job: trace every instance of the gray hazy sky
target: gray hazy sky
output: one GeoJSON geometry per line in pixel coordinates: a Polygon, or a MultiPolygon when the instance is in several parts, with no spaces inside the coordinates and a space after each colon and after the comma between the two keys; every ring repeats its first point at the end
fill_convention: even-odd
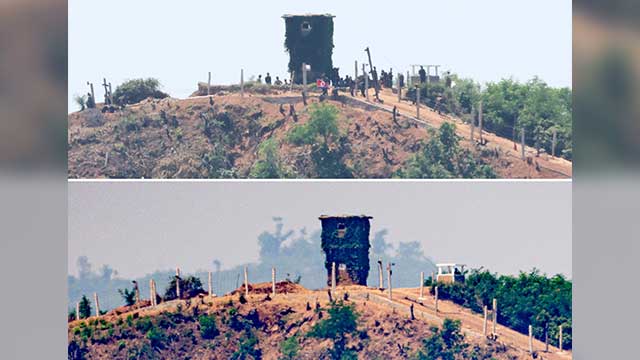
{"type": "Polygon", "coordinates": [[[299,230],[306,227],[309,232],[320,228],[319,214],[365,214],[373,216],[371,234],[383,229],[389,229],[387,240],[395,244],[401,241],[419,241],[428,256],[437,262],[462,262],[474,267],[483,266],[499,273],[514,273],[536,267],[549,274],[561,273],[571,277],[571,217],[571,182],[447,182],[90,182],[69,182],[69,259],[69,272],[75,275],[77,256],[86,255],[95,266],[109,264],[125,277],[140,276],[154,271],[180,267],[187,272],[210,268],[213,258],[221,259],[224,268],[258,259],[257,237],[262,231],[274,229],[272,216],[284,217],[285,229],[299,230]]]}
{"type": "MultiPolygon", "coordinates": [[[[571,0],[474,0],[420,1],[398,0],[393,1],[297,0],[261,1],[236,0],[232,1],[181,1],[69,0],[69,107],[73,111],[72,95],[88,93],[87,80],[100,85],[104,76],[115,85],[128,78],[155,77],[161,80],[165,90],[175,97],[186,97],[195,90],[197,81],[206,81],[207,71],[213,71],[213,83],[238,83],[240,68],[245,68],[247,76],[270,72],[282,76],[287,72],[288,57],[283,47],[285,27],[281,15],[288,13],[331,13],[335,15],[334,64],[344,72],[353,73],[354,60],[366,60],[363,48],[371,47],[374,64],[380,69],[394,67],[394,72],[410,70],[408,65],[418,63],[439,64],[465,77],[470,77],[482,82],[511,77],[523,81],[537,75],[553,86],[571,86],[572,44],[571,0]]],[[[97,87],[98,100],[102,101],[104,91],[97,87]]]]}

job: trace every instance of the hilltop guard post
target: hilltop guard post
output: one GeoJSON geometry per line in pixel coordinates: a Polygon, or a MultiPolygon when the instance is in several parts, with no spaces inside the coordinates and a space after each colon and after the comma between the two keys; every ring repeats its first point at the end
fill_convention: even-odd
{"type": "Polygon", "coordinates": [[[336,283],[339,285],[362,285],[366,286],[369,269],[369,254],[370,244],[369,240],[370,224],[369,220],[373,218],[365,215],[351,216],[353,215],[335,216],[328,216],[324,215],[319,218],[322,224],[321,243],[322,249],[325,254],[325,267],[327,271],[328,284],[331,284],[332,263],[336,263],[336,283]]]}
{"type": "Polygon", "coordinates": [[[285,38],[285,49],[289,53],[290,57],[288,68],[290,73],[294,73],[293,80],[295,84],[302,84],[302,68],[303,64],[311,65],[308,75],[312,82],[323,76],[331,77],[333,70],[332,55],[334,46],[333,41],[333,35],[334,27],[333,18],[336,16],[329,14],[314,14],[296,15],[286,14],[281,17],[285,20],[286,29],[285,38]]]}
{"type": "Polygon", "coordinates": [[[441,263],[436,265],[438,271],[436,281],[438,282],[447,283],[464,282],[465,278],[464,273],[464,269],[466,265],[462,264],[450,263],[441,263]]]}

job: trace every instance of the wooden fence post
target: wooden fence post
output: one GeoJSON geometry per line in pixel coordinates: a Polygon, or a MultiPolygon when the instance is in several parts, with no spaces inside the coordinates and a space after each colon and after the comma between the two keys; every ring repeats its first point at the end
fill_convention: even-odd
{"type": "Polygon", "coordinates": [[[100,307],[98,295],[97,293],[94,293],[94,297],[96,312],[96,316],[99,317],[100,315],[100,307]]]}
{"type": "Polygon", "coordinates": [[[498,314],[497,303],[497,299],[494,298],[493,301],[492,306],[493,304],[493,332],[492,330],[493,335],[496,335],[497,333],[497,320],[498,314]]]}
{"type": "Polygon", "coordinates": [[[438,286],[436,286],[435,289],[435,308],[436,314],[439,311],[438,307],[439,295],[438,286]]]}
{"type": "Polygon", "coordinates": [[[212,274],[212,273],[210,270],[208,273],[208,290],[209,296],[212,296],[213,294],[212,274]]]}
{"type": "Polygon", "coordinates": [[[248,297],[249,293],[249,289],[248,272],[248,268],[246,265],[244,268],[244,277],[245,297],[248,297]]]}
{"type": "Polygon", "coordinates": [[[484,317],[483,318],[483,334],[486,338],[487,332],[487,327],[488,313],[488,309],[486,305],[484,305],[483,310],[484,317]]]}
{"type": "Polygon", "coordinates": [[[276,292],[276,268],[274,267],[272,267],[272,296],[274,296],[275,298],[276,292]]]}
{"type": "Polygon", "coordinates": [[[533,354],[533,334],[532,325],[529,325],[528,327],[529,339],[528,337],[529,345],[529,353],[532,354],[533,354]]]}

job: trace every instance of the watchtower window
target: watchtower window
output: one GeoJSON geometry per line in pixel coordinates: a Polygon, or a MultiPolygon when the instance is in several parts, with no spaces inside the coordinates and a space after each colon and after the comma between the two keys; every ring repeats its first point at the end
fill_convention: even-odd
{"type": "Polygon", "coordinates": [[[344,223],[338,223],[337,228],[337,235],[339,238],[343,238],[346,232],[346,227],[344,223]]]}
{"type": "Polygon", "coordinates": [[[301,31],[303,35],[308,35],[312,29],[310,23],[305,21],[301,25],[301,31]]]}

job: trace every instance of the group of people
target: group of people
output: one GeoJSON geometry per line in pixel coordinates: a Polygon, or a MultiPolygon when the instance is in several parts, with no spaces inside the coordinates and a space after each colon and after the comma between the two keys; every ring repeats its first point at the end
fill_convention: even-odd
{"type": "MultiPolygon", "coordinates": [[[[286,86],[290,85],[289,81],[285,78],[283,82],[277,75],[274,82],[269,72],[267,72],[265,77],[264,78],[264,83],[267,85],[271,85],[280,86],[284,85],[286,86]]],[[[263,83],[263,79],[261,74],[259,74],[257,79],[257,83],[261,84],[263,83]]]]}

